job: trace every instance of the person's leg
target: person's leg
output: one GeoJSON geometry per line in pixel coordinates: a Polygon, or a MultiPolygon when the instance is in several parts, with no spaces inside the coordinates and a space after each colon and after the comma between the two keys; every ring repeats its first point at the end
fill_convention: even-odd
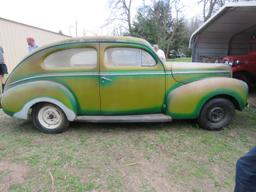
{"type": "Polygon", "coordinates": [[[7,74],[5,74],[4,76],[3,74],[2,83],[2,91],[4,89],[6,80],[7,78],[7,74]]]}
{"type": "Polygon", "coordinates": [[[245,155],[238,160],[236,166],[236,181],[235,192],[249,192],[254,191],[256,192],[256,147],[255,147],[245,155]]]}
{"type": "Polygon", "coordinates": [[[3,84],[4,76],[2,75],[0,75],[0,80],[1,88],[1,92],[3,92],[3,84]]]}
{"type": "Polygon", "coordinates": [[[5,85],[5,83],[6,79],[8,74],[8,72],[6,64],[1,64],[0,67],[0,81],[2,89],[2,93],[5,85]]]}

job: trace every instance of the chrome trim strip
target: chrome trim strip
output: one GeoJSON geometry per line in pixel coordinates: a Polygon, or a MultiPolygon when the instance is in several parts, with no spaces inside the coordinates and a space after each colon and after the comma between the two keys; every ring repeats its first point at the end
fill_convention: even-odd
{"type": "Polygon", "coordinates": [[[73,73],[54,73],[41,75],[37,75],[30,77],[25,78],[11,83],[10,85],[17,84],[17,83],[33,79],[41,78],[54,77],[60,77],[77,76],[129,76],[134,75],[132,76],[141,75],[164,75],[167,73],[161,72],[154,72],[144,73],[146,72],[138,73],[106,73],[88,72],[80,73],[82,72],[77,73],[75,72],[73,73]]]}
{"type": "Polygon", "coordinates": [[[230,73],[229,71],[225,70],[211,70],[213,71],[209,70],[208,71],[206,70],[200,70],[196,71],[175,71],[171,73],[174,74],[198,74],[213,73],[230,73]]]}
{"type": "Polygon", "coordinates": [[[168,115],[159,113],[161,114],[153,114],[135,115],[107,115],[109,116],[102,115],[96,116],[98,115],[90,116],[76,116],[78,117],[74,120],[76,121],[85,122],[108,123],[115,123],[126,122],[130,123],[135,122],[170,122],[172,121],[172,117],[168,115]]]}
{"type": "Polygon", "coordinates": [[[170,72],[172,71],[168,72],[153,72],[149,73],[151,72],[144,73],[146,72],[138,73],[139,72],[134,73],[130,72],[132,73],[100,73],[101,76],[120,76],[125,75],[123,76],[128,76],[133,75],[131,76],[142,75],[162,75],[169,74],[167,75],[175,74],[173,75],[178,74],[201,74],[218,73],[230,73],[230,72],[225,70],[221,70],[207,71],[203,70],[201,71],[180,71],[170,72]]]}
{"type": "Polygon", "coordinates": [[[17,84],[17,83],[33,79],[41,78],[54,77],[60,77],[79,76],[131,76],[150,75],[163,75],[168,74],[166,75],[185,74],[197,74],[222,73],[229,73],[229,71],[223,70],[205,71],[207,70],[199,70],[197,71],[187,71],[161,72],[126,72],[122,73],[118,72],[117,73],[113,72],[104,73],[90,72],[81,72],[75,73],[77,72],[69,73],[53,73],[41,75],[37,75],[19,80],[16,81],[10,84],[10,85],[17,84]]]}
{"type": "Polygon", "coordinates": [[[84,73],[78,72],[80,73],[73,72],[75,73],[53,73],[40,75],[36,75],[31,77],[29,77],[22,79],[16,81],[11,83],[10,85],[17,84],[17,83],[33,79],[41,78],[54,77],[61,77],[76,76],[98,76],[98,73],[96,72],[88,72],[84,73]]]}
{"type": "Polygon", "coordinates": [[[110,73],[101,73],[98,75],[103,76],[132,76],[147,75],[163,75],[168,74],[170,73],[160,72],[131,72],[127,73],[129,72],[120,73],[116,72],[118,73],[108,72],[110,73]]]}

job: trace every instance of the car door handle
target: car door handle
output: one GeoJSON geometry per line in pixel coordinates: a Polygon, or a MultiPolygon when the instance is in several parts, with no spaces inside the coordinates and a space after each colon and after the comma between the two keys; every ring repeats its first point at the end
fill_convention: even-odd
{"type": "Polygon", "coordinates": [[[103,81],[107,80],[105,81],[112,81],[112,79],[105,77],[101,77],[101,80],[103,81]]]}

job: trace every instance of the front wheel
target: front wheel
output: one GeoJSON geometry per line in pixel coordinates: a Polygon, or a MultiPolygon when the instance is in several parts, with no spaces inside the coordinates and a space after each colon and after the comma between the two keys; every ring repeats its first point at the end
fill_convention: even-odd
{"type": "Polygon", "coordinates": [[[200,115],[198,119],[198,124],[199,122],[200,127],[210,130],[220,130],[225,127],[231,123],[234,117],[235,113],[235,108],[233,103],[227,99],[223,98],[215,98],[206,103],[201,111],[200,115]]]}
{"type": "Polygon", "coordinates": [[[62,110],[58,107],[52,104],[48,103],[43,103],[35,106],[32,110],[32,118],[34,126],[41,131],[48,134],[60,133],[64,131],[68,128],[69,124],[69,122],[66,117],[66,116],[62,110]]]}

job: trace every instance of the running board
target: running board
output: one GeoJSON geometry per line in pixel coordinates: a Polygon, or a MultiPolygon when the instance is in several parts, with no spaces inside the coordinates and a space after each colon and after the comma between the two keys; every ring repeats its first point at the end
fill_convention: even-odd
{"type": "Polygon", "coordinates": [[[145,114],[143,115],[124,115],[106,116],[78,116],[76,120],[77,121],[85,122],[102,123],[134,123],[153,122],[171,122],[172,120],[173,119],[169,116],[164,114],[145,114]]]}

